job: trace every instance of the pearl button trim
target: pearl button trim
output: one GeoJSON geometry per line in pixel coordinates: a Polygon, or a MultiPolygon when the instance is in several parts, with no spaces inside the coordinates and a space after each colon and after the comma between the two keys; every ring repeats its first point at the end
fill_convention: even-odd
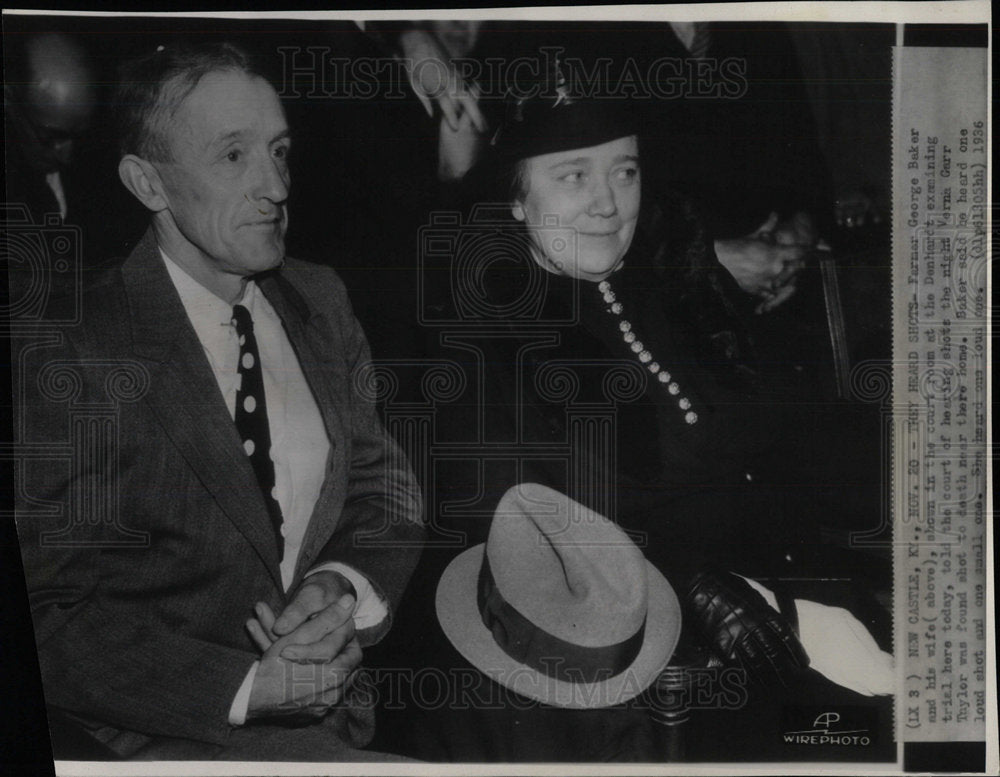
{"type": "MultiPolygon", "coordinates": [[[[625,319],[620,319],[618,326],[624,341],[641,362],[656,376],[658,381],[664,385],[671,396],[678,397],[677,404],[681,411],[685,411],[684,416],[685,422],[690,425],[697,423],[698,417],[697,413],[691,409],[691,402],[687,397],[679,396],[681,392],[679,384],[671,379],[671,375],[654,360],[651,353],[633,331],[631,322],[625,319]]],[[[602,295],[604,302],[610,305],[607,309],[610,314],[621,317],[623,310],[623,306],[617,299],[610,283],[606,280],[598,283],[598,290],[602,295]]]]}

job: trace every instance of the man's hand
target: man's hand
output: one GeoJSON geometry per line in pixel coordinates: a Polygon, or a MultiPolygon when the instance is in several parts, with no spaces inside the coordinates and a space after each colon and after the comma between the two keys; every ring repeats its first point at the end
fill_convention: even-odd
{"type": "Polygon", "coordinates": [[[795,213],[792,217],[784,221],[777,221],[773,212],[766,223],[761,226],[767,226],[774,218],[775,222],[772,231],[774,242],[779,245],[788,246],[798,246],[810,249],[816,246],[819,238],[814,219],[808,214],[800,211],[795,213]]]}
{"type": "Polygon", "coordinates": [[[715,249],[720,262],[731,274],[741,289],[763,299],[757,310],[758,314],[773,309],[791,297],[796,291],[795,279],[809,251],[814,247],[816,239],[812,221],[806,214],[797,214],[786,222],[779,223],[779,214],[772,212],[766,221],[754,232],[742,238],[715,241],[715,249]]]}
{"type": "Polygon", "coordinates": [[[439,127],[438,162],[438,179],[444,182],[459,181],[474,165],[478,159],[483,145],[483,137],[473,124],[470,114],[464,113],[459,119],[459,129],[454,131],[442,117],[439,127]]]}
{"type": "Polygon", "coordinates": [[[254,679],[247,710],[247,719],[278,716],[303,715],[309,717],[322,717],[332,707],[339,703],[350,686],[351,679],[362,658],[362,651],[356,639],[352,637],[332,661],[305,665],[286,660],[279,655],[284,648],[284,639],[277,640],[264,652],[254,679]]]}
{"type": "Polygon", "coordinates": [[[267,603],[259,602],[255,607],[256,617],[247,621],[247,629],[263,654],[252,687],[246,718],[294,715],[320,717],[341,700],[349,685],[351,675],[362,660],[362,650],[356,638],[353,616],[355,597],[353,585],[339,572],[325,571],[308,576],[277,619],[267,603]]]}
{"type": "Polygon", "coordinates": [[[399,38],[402,55],[413,89],[427,108],[431,99],[436,101],[448,126],[454,133],[460,130],[460,118],[467,114],[473,125],[481,133],[486,133],[488,125],[478,105],[479,91],[475,83],[466,83],[451,64],[449,56],[431,32],[417,28],[404,31],[399,38]]]}
{"type": "Polygon", "coordinates": [[[323,663],[332,661],[354,636],[355,628],[353,618],[356,596],[353,587],[347,578],[335,571],[322,571],[307,577],[279,617],[275,618],[267,604],[260,602],[255,608],[258,617],[247,621],[247,629],[263,652],[278,649],[278,655],[285,659],[301,663],[323,663]]]}

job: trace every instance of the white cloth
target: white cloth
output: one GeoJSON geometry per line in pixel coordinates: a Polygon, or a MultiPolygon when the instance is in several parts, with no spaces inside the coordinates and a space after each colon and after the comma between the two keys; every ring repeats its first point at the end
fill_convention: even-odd
{"type": "MultiPolygon", "coordinates": [[[[893,694],[895,674],[892,655],[880,650],[872,636],[860,621],[843,608],[833,607],[802,599],[794,599],[799,621],[799,639],[810,660],[810,667],[837,684],[866,696],[893,694]]],[[[778,609],[776,598],[770,590],[754,580],[744,578],[774,609],[778,609]]]]}
{"type": "MultiPolygon", "coordinates": [[[[249,280],[238,303],[247,308],[253,321],[263,376],[271,444],[271,455],[275,468],[275,495],[283,517],[284,554],[279,566],[286,591],[293,577],[303,538],[323,483],[330,446],[320,412],[280,318],[253,280],[249,280]]],[[[218,297],[195,280],[161,250],[165,265],[208,360],[231,417],[235,418],[235,403],[238,386],[239,342],[232,320],[232,305],[218,297]]],[[[377,594],[366,577],[346,564],[331,561],[310,570],[306,576],[328,570],[340,572],[352,583],[357,594],[354,616],[356,628],[361,629],[377,626],[388,614],[387,604],[377,594]]],[[[238,692],[230,712],[229,722],[234,725],[243,725],[257,666],[255,662],[238,692]]]]}

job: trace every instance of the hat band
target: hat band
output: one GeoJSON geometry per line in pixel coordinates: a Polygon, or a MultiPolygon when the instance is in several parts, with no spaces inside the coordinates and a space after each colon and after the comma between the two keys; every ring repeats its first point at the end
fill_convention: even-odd
{"type": "Polygon", "coordinates": [[[636,632],[624,641],[612,645],[597,647],[582,646],[561,639],[535,625],[504,599],[495,581],[485,552],[478,579],[478,605],[484,625],[489,629],[497,645],[509,656],[517,661],[558,680],[577,683],[606,680],[624,671],[637,657],[642,647],[646,623],[645,618],[636,632]]]}

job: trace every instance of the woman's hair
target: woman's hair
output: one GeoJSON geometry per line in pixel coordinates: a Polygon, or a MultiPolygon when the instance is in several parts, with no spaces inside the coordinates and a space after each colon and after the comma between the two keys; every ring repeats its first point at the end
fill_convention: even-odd
{"type": "Polygon", "coordinates": [[[504,179],[501,184],[502,188],[498,190],[505,195],[507,201],[513,202],[524,198],[528,192],[528,181],[527,177],[528,159],[522,159],[510,163],[504,173],[504,179]]]}

